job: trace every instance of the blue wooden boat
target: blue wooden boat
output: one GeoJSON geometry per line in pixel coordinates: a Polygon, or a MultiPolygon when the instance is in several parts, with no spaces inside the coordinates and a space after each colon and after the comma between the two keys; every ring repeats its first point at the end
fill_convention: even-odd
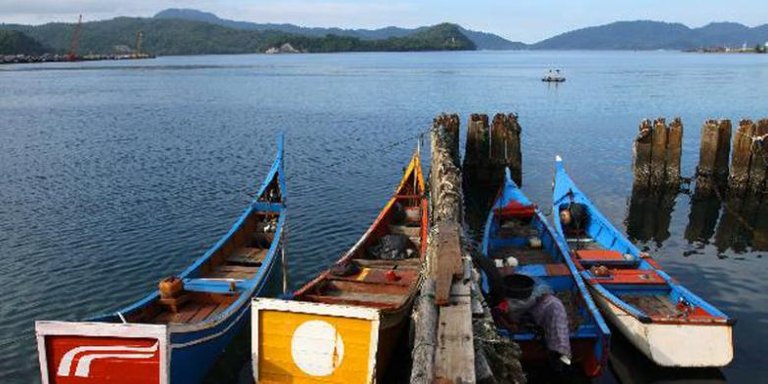
{"type": "Polygon", "coordinates": [[[573,260],[586,282],[595,301],[608,321],[612,322],[639,350],[658,365],[674,367],[711,367],[726,366],[733,358],[732,328],[734,320],[681,285],[667,274],[649,254],[642,252],[611,224],[576,186],[564,169],[562,159],[558,157],[556,161],[556,170],[553,201],[553,209],[556,229],[565,239],[573,260]],[[568,220],[569,224],[562,222],[561,214],[568,220]]]}
{"type": "MultiPolygon", "coordinates": [[[[544,282],[563,303],[568,312],[572,358],[573,362],[579,365],[584,373],[591,377],[599,376],[607,365],[610,332],[588,292],[574,264],[567,255],[566,246],[546,220],[542,213],[523,193],[511,178],[507,168],[504,184],[488,216],[482,242],[482,252],[485,257],[494,261],[493,265],[483,262],[482,286],[487,296],[494,294],[491,279],[497,279],[512,272],[527,275],[544,282]],[[511,255],[516,259],[512,264],[505,261],[511,255]],[[488,268],[494,268],[492,273],[488,268]],[[519,266],[513,267],[514,262],[519,266]]],[[[513,329],[507,328],[498,312],[494,310],[499,332],[517,341],[522,346],[524,363],[546,361],[547,351],[535,327],[515,324],[513,329]]]]}
{"type": "Polygon", "coordinates": [[[39,358],[43,383],[199,383],[236,334],[250,321],[250,300],[253,296],[277,293],[281,285],[283,257],[283,233],[286,217],[286,188],[283,164],[283,136],[278,139],[276,158],[268,174],[251,203],[227,233],[201,257],[178,276],[161,281],[158,289],[137,302],[115,312],[79,322],[36,321],[39,358]]]}

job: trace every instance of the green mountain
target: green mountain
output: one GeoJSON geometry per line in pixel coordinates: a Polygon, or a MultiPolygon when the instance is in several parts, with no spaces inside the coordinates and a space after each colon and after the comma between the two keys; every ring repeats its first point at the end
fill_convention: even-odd
{"type": "Polygon", "coordinates": [[[648,50],[665,49],[680,50],[719,46],[739,47],[746,43],[750,47],[768,42],[768,24],[752,28],[736,23],[712,23],[700,28],[691,28],[679,23],[668,23],[652,21],[623,21],[600,26],[585,28],[564,33],[535,44],[530,48],[537,49],[577,49],[600,50],[648,50]]]}
{"type": "MultiPolygon", "coordinates": [[[[359,38],[330,35],[319,37],[302,36],[276,31],[262,31],[237,29],[200,21],[176,19],[119,17],[111,20],[89,22],[82,25],[82,35],[79,45],[79,54],[130,51],[136,44],[136,36],[139,31],[144,33],[143,51],[159,55],[218,54],[250,53],[263,52],[270,48],[289,43],[298,50],[307,52],[443,50],[473,50],[476,46],[459,31],[459,27],[451,24],[440,24],[404,37],[395,37],[382,40],[363,40],[359,38]]],[[[22,32],[50,47],[54,52],[63,53],[68,50],[74,30],[74,24],[51,23],[40,26],[6,25],[1,27],[22,32]]]]}
{"type": "MultiPolygon", "coordinates": [[[[256,23],[223,19],[212,13],[191,9],[177,9],[173,8],[164,10],[156,14],[154,18],[171,19],[179,19],[205,22],[237,29],[261,31],[278,31],[291,34],[315,37],[324,37],[328,35],[333,35],[343,37],[354,37],[363,40],[383,40],[395,37],[406,37],[423,31],[431,27],[423,27],[412,29],[391,26],[379,29],[355,29],[302,27],[291,24],[256,23]]],[[[490,50],[523,49],[527,46],[522,43],[510,41],[494,34],[469,30],[460,27],[461,32],[473,42],[477,49],[490,50]]]]}
{"type": "Polygon", "coordinates": [[[0,55],[22,54],[31,55],[39,55],[49,50],[37,41],[23,33],[15,30],[0,29],[0,55]]]}

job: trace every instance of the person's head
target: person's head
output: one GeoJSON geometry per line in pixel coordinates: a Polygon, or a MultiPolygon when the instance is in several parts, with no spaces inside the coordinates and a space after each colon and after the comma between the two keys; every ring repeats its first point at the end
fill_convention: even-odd
{"type": "Polygon", "coordinates": [[[570,209],[565,208],[565,209],[560,210],[559,214],[560,220],[563,225],[569,225],[572,221],[572,216],[569,210],[570,209]]]}

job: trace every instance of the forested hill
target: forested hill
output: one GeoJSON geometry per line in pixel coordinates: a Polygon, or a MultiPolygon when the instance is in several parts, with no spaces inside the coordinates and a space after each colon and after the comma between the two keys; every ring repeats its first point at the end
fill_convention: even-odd
{"type": "MultiPolygon", "coordinates": [[[[258,23],[223,19],[212,13],[193,9],[180,9],[170,8],[157,13],[154,17],[165,19],[179,19],[204,22],[242,30],[271,31],[277,31],[297,35],[316,37],[323,37],[330,35],[358,38],[364,40],[383,40],[395,37],[406,37],[421,32],[431,27],[405,28],[392,26],[376,29],[353,29],[310,27],[305,27],[284,23],[258,23]]],[[[491,33],[470,30],[460,27],[460,31],[471,40],[477,49],[493,50],[524,49],[526,45],[519,42],[513,42],[491,33]]]]}
{"type": "Polygon", "coordinates": [[[24,54],[31,55],[38,55],[44,53],[49,50],[37,41],[31,38],[22,32],[11,30],[6,30],[0,29],[0,55],[24,54]]]}
{"type": "Polygon", "coordinates": [[[623,21],[600,26],[585,28],[567,32],[534,44],[531,48],[536,49],[576,49],[599,50],[650,50],[663,49],[682,50],[709,47],[740,47],[745,44],[750,47],[768,42],[768,24],[752,28],[736,23],[712,23],[699,28],[691,28],[679,23],[670,23],[651,21],[623,21]]]}
{"type": "MultiPolygon", "coordinates": [[[[79,52],[84,54],[91,53],[108,53],[130,50],[135,47],[137,32],[143,32],[143,51],[159,55],[225,54],[262,52],[289,42],[296,50],[307,52],[380,51],[470,50],[475,50],[475,46],[460,30],[458,26],[451,24],[442,24],[427,28],[403,37],[396,37],[380,40],[368,40],[332,35],[317,37],[302,36],[272,30],[262,31],[237,29],[200,21],[176,19],[119,17],[109,20],[83,23],[79,52]]],[[[13,25],[0,25],[0,29],[9,29],[22,32],[46,46],[56,53],[65,53],[69,47],[75,24],[50,23],[39,26],[13,25]]]]}

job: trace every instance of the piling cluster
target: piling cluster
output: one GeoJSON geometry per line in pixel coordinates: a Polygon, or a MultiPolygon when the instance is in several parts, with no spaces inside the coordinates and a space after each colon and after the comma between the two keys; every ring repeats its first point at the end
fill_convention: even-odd
{"type": "Polygon", "coordinates": [[[521,130],[516,114],[499,114],[495,115],[490,126],[488,115],[484,114],[472,114],[469,120],[464,162],[463,167],[466,177],[474,183],[486,185],[496,185],[502,178],[506,167],[510,168],[513,179],[518,185],[522,185],[522,157],[520,136],[521,130]]]}
{"type": "MultiPolygon", "coordinates": [[[[714,196],[758,196],[765,193],[766,175],[768,171],[768,119],[761,120],[756,123],[750,120],[742,120],[734,136],[730,119],[707,120],[702,126],[698,166],[695,175],[695,196],[703,198],[714,196]]],[[[683,126],[681,120],[676,117],[668,126],[662,117],[653,121],[647,120],[641,122],[639,132],[634,144],[635,157],[634,162],[634,190],[643,192],[665,190],[675,192],[682,181],[680,171],[683,126]]]]}
{"type": "Polygon", "coordinates": [[[638,135],[634,142],[635,162],[634,173],[635,177],[634,188],[639,191],[677,190],[680,184],[680,170],[682,146],[683,126],[681,119],[675,118],[668,126],[664,118],[658,118],[652,122],[646,119],[641,122],[638,135]]]}

